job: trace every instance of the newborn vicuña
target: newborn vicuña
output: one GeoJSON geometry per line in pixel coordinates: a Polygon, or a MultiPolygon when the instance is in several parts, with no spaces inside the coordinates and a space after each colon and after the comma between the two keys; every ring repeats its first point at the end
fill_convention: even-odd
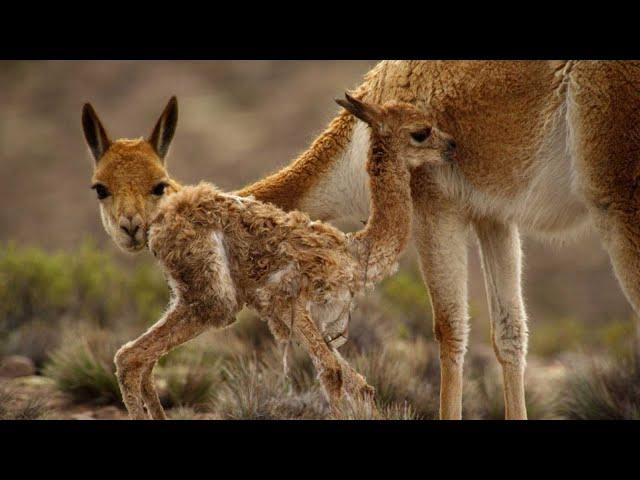
{"type": "Polygon", "coordinates": [[[175,193],[167,192],[150,224],[147,236],[149,248],[163,267],[172,290],[172,303],[163,318],[140,337],[122,347],[116,355],[117,374],[125,404],[132,418],[146,418],[144,404],[152,418],[166,418],[152,382],[151,372],[156,361],[170,350],[212,327],[221,328],[233,323],[240,309],[247,306],[257,311],[279,341],[295,340],[306,350],[312,359],[334,416],[340,413],[342,395],[372,401],[373,391],[364,378],[352,369],[336,350],[346,339],[347,325],[354,295],[391,274],[410,237],[412,214],[409,169],[427,163],[436,164],[451,161],[455,146],[452,139],[429,124],[425,115],[412,105],[394,102],[383,105],[368,104],[347,96],[339,104],[371,127],[371,144],[366,168],[370,178],[371,213],[365,228],[353,234],[345,234],[330,225],[317,221],[298,211],[286,213],[272,205],[226,193],[207,183],[181,187],[174,182],[175,193]]]}

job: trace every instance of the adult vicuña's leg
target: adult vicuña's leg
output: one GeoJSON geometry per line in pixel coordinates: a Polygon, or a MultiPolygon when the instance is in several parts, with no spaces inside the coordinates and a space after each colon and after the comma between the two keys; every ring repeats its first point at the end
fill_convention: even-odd
{"type": "Polygon", "coordinates": [[[158,322],[137,339],[124,345],[116,354],[115,359],[117,370],[117,375],[125,405],[132,419],[144,419],[148,418],[143,409],[143,398],[150,401],[150,413],[159,419],[162,415],[158,413],[163,410],[157,398],[153,383],[145,383],[146,395],[143,397],[143,376],[146,370],[152,369],[158,359],[173,348],[193,338],[203,332],[209,324],[206,318],[201,318],[193,314],[192,310],[183,304],[178,303],[158,322]]]}
{"type": "Polygon", "coordinates": [[[461,419],[462,411],[463,362],[467,346],[468,334],[467,279],[467,243],[468,229],[467,224],[457,212],[445,209],[440,210],[430,208],[424,203],[418,203],[414,212],[414,234],[423,276],[431,297],[434,321],[434,333],[440,348],[441,375],[440,398],[440,419],[461,419]]]}
{"type": "Polygon", "coordinates": [[[640,114],[638,95],[640,88],[640,61],[581,61],[575,63],[570,74],[571,80],[568,91],[568,119],[577,190],[584,199],[611,259],[615,273],[626,296],[636,313],[640,314],[640,114]]]}
{"type": "Polygon", "coordinates": [[[505,418],[510,419],[527,419],[524,386],[524,374],[526,362],[527,342],[528,335],[525,309],[521,289],[521,248],[519,234],[515,225],[506,225],[488,220],[475,223],[475,227],[479,240],[486,288],[491,319],[491,333],[494,350],[503,370],[505,407],[505,418]]]}

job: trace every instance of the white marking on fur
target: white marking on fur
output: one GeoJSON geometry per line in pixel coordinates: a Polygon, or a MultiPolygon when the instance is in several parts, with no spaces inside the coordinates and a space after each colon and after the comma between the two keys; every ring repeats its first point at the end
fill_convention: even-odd
{"type": "Polygon", "coordinates": [[[369,215],[370,202],[369,185],[369,178],[366,171],[366,165],[370,144],[370,135],[369,126],[358,120],[353,129],[350,142],[338,156],[330,172],[322,176],[310,193],[302,201],[301,210],[308,212],[318,211],[323,212],[323,218],[339,219],[351,216],[357,220],[365,220],[369,215]]]}
{"type": "Polygon", "coordinates": [[[215,286],[220,289],[221,295],[234,303],[236,302],[236,291],[231,274],[228,257],[224,243],[224,235],[218,231],[213,231],[211,235],[212,242],[214,247],[215,255],[219,261],[219,284],[215,286]]]}
{"type": "Polygon", "coordinates": [[[246,197],[236,195],[228,193],[220,193],[220,195],[224,197],[230,198],[232,199],[240,204],[249,203],[255,201],[255,196],[251,195],[246,197]]]}

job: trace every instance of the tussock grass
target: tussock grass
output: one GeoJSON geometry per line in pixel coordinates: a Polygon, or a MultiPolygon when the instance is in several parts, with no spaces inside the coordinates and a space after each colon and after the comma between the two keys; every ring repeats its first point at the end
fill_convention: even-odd
{"type": "Polygon", "coordinates": [[[323,399],[317,383],[306,390],[296,391],[295,383],[284,377],[282,370],[273,368],[274,358],[277,354],[273,349],[266,359],[261,359],[256,356],[241,356],[228,363],[224,368],[224,384],[210,407],[223,418],[234,419],[302,419],[325,418],[327,414],[326,403],[323,399]]]}
{"type": "Polygon", "coordinates": [[[401,340],[391,343],[385,349],[357,356],[354,360],[354,367],[365,376],[370,384],[376,388],[376,402],[380,411],[400,411],[407,404],[411,405],[411,418],[433,419],[437,417],[438,407],[438,396],[439,374],[436,351],[423,340],[410,341],[401,340]]]}
{"type": "Polygon", "coordinates": [[[55,380],[59,389],[70,394],[76,401],[93,401],[99,403],[122,403],[119,387],[115,374],[114,356],[117,350],[124,342],[106,330],[85,328],[73,328],[65,332],[59,348],[52,353],[49,361],[45,364],[43,374],[55,380]]]}
{"type": "Polygon", "coordinates": [[[568,372],[558,402],[558,413],[562,418],[576,420],[640,420],[640,351],[637,347],[631,352],[607,358],[594,358],[586,360],[579,364],[574,362],[568,372]]]}
{"type": "Polygon", "coordinates": [[[14,390],[6,385],[0,385],[0,420],[38,420],[47,418],[47,409],[45,400],[40,397],[31,397],[24,400],[18,398],[14,390]]]}
{"type": "Polygon", "coordinates": [[[201,359],[195,361],[173,364],[161,370],[158,375],[166,380],[166,399],[163,406],[170,408],[175,407],[190,407],[196,410],[200,409],[211,400],[221,382],[220,364],[206,364],[201,359]]]}
{"type": "Polygon", "coordinates": [[[224,367],[224,387],[215,400],[215,408],[221,413],[224,418],[235,419],[269,419],[273,418],[269,403],[279,395],[282,383],[270,369],[265,368],[264,363],[256,358],[239,357],[224,367]]]}

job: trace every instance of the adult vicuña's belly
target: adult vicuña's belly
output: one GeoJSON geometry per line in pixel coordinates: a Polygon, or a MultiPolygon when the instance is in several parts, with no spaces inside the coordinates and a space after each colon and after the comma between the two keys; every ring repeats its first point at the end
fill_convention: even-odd
{"type": "MultiPolygon", "coordinates": [[[[564,112],[561,107],[545,135],[528,167],[523,167],[517,175],[517,183],[508,179],[498,180],[499,176],[489,185],[482,186],[467,177],[458,167],[442,168],[435,172],[436,179],[444,194],[459,203],[463,209],[469,211],[474,217],[496,219],[506,223],[515,223],[523,230],[542,235],[561,236],[582,230],[588,223],[588,213],[585,205],[578,194],[575,182],[574,162],[564,112]]],[[[514,157],[513,162],[518,163],[519,159],[514,157]]],[[[523,166],[528,162],[522,161],[523,166]]]]}

